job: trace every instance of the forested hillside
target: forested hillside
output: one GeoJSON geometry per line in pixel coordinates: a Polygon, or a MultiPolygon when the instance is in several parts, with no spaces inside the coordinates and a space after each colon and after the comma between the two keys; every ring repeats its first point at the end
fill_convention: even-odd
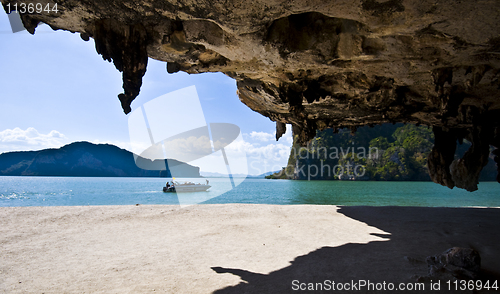
{"type": "MultiPolygon", "coordinates": [[[[330,129],[318,131],[315,138],[305,147],[301,147],[294,143],[287,166],[282,171],[266,178],[315,179],[385,180],[429,181],[426,159],[433,146],[434,138],[432,130],[425,126],[418,126],[410,124],[385,124],[380,126],[359,128],[354,135],[350,130],[342,129],[335,133],[330,129]]],[[[496,174],[496,165],[491,157],[490,162],[483,170],[480,180],[485,181],[495,180],[496,174]]],[[[460,157],[467,151],[471,144],[465,140],[462,144],[457,145],[456,159],[460,157]]]]}
{"type": "Polygon", "coordinates": [[[200,177],[199,172],[199,168],[173,159],[154,161],[140,157],[134,160],[134,155],[130,152],[113,145],[105,144],[94,144],[87,142],[75,142],[59,148],[35,151],[9,152],[0,154],[0,176],[63,176],[86,177],[172,177],[172,175],[179,177],[200,177]],[[157,166],[163,164],[164,170],[149,170],[143,169],[137,165],[143,166],[157,166]]]}

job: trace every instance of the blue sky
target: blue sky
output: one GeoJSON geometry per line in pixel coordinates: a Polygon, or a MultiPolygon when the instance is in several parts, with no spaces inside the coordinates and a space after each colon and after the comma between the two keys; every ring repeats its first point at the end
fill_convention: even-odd
{"type": "MultiPolygon", "coordinates": [[[[130,150],[130,142],[128,130],[128,116],[124,114],[117,96],[122,90],[121,73],[96,53],[93,40],[85,42],[77,34],[61,31],[52,31],[48,26],[42,25],[33,36],[25,31],[13,34],[6,13],[0,12],[0,152],[41,149],[60,146],[76,141],[88,141],[96,143],[111,143],[130,150]]],[[[195,84],[204,112],[206,121],[232,123],[240,127],[245,144],[244,148],[254,162],[249,170],[250,175],[277,169],[286,164],[291,143],[291,131],[277,143],[274,139],[275,123],[253,111],[239,101],[236,92],[236,81],[220,73],[189,75],[185,73],[168,74],[165,69],[166,63],[150,59],[140,95],[132,103],[132,110],[161,95],[195,84]]]]}

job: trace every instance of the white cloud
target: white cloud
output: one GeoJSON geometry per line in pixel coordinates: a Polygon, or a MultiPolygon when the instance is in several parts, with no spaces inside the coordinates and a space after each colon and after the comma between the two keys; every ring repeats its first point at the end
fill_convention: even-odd
{"type": "Polygon", "coordinates": [[[290,152],[291,145],[287,145],[279,143],[275,143],[262,146],[255,146],[251,145],[247,149],[249,168],[249,174],[256,175],[271,171],[277,171],[284,167],[288,164],[288,160],[290,152]]]}
{"type": "Polygon", "coordinates": [[[267,142],[273,140],[275,137],[275,135],[270,133],[252,131],[249,135],[252,139],[263,142],[267,142]]]}
{"type": "Polygon", "coordinates": [[[287,165],[290,152],[293,140],[291,125],[287,125],[287,131],[277,142],[275,138],[276,133],[258,132],[253,131],[250,134],[246,133],[242,135],[247,140],[245,141],[234,142],[225,149],[230,150],[242,154],[246,154],[248,158],[248,171],[250,175],[256,175],[271,171],[276,171],[287,165]]]}
{"type": "MultiPolygon", "coordinates": [[[[275,134],[260,132],[255,132],[242,134],[245,140],[236,140],[225,147],[226,153],[231,156],[234,161],[233,163],[240,162],[240,163],[247,162],[248,174],[252,175],[256,175],[271,171],[276,171],[287,165],[290,151],[293,141],[291,126],[287,124],[287,131],[278,142],[274,140],[275,134]],[[267,138],[267,143],[263,142],[262,138],[267,138]]],[[[101,144],[106,143],[114,145],[127,150],[134,150],[131,142],[93,140],[92,143],[97,144],[101,144]]],[[[186,140],[181,147],[177,146],[179,150],[193,150],[205,145],[205,141],[199,142],[191,140],[186,140]]],[[[230,170],[234,173],[246,173],[246,167],[236,166],[232,166],[230,170]]],[[[215,166],[209,166],[208,170],[207,168],[201,170],[206,171],[224,173],[226,170],[224,165],[222,170],[217,170],[215,166]]],[[[190,161],[187,163],[196,165],[202,163],[197,161],[193,162],[190,161]]],[[[139,146],[144,150],[151,146],[139,146]]],[[[163,158],[162,153],[158,153],[160,158],[163,158]]],[[[216,146],[218,142],[213,142],[216,146]]]]}
{"type": "Polygon", "coordinates": [[[30,127],[25,130],[18,128],[4,130],[0,132],[0,152],[17,151],[37,150],[49,148],[58,148],[68,143],[67,138],[61,133],[55,130],[53,130],[47,134],[41,134],[34,127],[30,127]]]}
{"type": "Polygon", "coordinates": [[[245,154],[248,158],[248,173],[251,175],[258,175],[266,172],[279,170],[287,165],[290,152],[293,141],[291,131],[291,127],[287,127],[287,133],[278,141],[274,140],[274,134],[262,132],[252,132],[259,135],[246,134],[247,141],[242,141],[234,142],[225,148],[225,149],[241,154],[245,154]],[[272,140],[268,140],[268,144],[263,144],[259,138],[272,137],[272,140]]]}
{"type": "MultiPolygon", "coordinates": [[[[260,131],[260,132],[253,131],[249,134],[245,134],[245,137],[248,138],[261,142],[264,142],[275,141],[276,136],[276,132],[271,133],[265,132],[260,131]]],[[[279,139],[280,142],[285,141],[291,144],[293,141],[292,133],[292,129],[290,124],[286,124],[286,131],[284,135],[279,139]]]]}
{"type": "Polygon", "coordinates": [[[286,127],[286,133],[280,138],[280,142],[282,139],[283,141],[291,146],[293,143],[292,126],[289,124],[287,124],[286,127]]]}

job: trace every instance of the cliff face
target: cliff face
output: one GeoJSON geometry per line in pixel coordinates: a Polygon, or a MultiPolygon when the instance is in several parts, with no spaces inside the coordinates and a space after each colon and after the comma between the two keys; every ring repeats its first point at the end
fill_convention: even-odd
{"type": "MultiPolygon", "coordinates": [[[[429,172],[427,167],[426,160],[433,147],[434,137],[432,130],[424,126],[417,126],[410,124],[383,124],[372,127],[360,127],[354,135],[347,129],[340,129],[335,135],[330,128],[320,132],[304,147],[294,144],[287,167],[267,178],[275,178],[305,180],[366,180],[389,181],[430,181],[429,172]]],[[[480,174],[479,181],[494,181],[497,175],[496,164],[491,156],[480,174]]],[[[464,140],[462,144],[457,145],[455,159],[461,158],[471,146],[471,143],[464,140]]]]}
{"type": "MultiPolygon", "coordinates": [[[[95,38],[97,52],[123,72],[123,93],[118,95],[125,113],[131,112],[130,104],[139,92],[149,57],[167,62],[166,68],[169,73],[180,71],[195,73],[220,71],[237,80],[239,99],[252,109],[276,121],[278,138],[285,132],[284,123],[290,123],[302,144],[313,138],[317,129],[355,127],[392,122],[406,122],[433,126],[436,140],[428,161],[431,179],[440,184],[474,190],[481,170],[488,160],[489,144],[500,148],[500,2],[466,0],[414,1],[392,0],[381,2],[373,0],[345,1],[281,1],[277,0],[231,1],[214,0],[186,1],[161,0],[55,1],[43,1],[58,4],[59,13],[21,14],[25,27],[33,34],[38,22],[45,22],[54,28],[80,32],[84,40],[95,38]],[[461,160],[453,160],[456,142],[465,138],[474,144],[461,160]]],[[[8,0],[2,4],[17,3],[22,1],[8,0]]]]}

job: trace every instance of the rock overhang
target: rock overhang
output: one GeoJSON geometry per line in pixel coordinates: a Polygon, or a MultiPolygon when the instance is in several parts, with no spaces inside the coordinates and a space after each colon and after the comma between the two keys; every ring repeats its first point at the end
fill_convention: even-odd
{"type": "MultiPolygon", "coordinates": [[[[348,128],[392,122],[416,123],[433,127],[437,139],[428,161],[431,178],[436,182],[451,188],[455,186],[472,191],[476,189],[479,173],[487,161],[491,146],[500,147],[500,3],[495,1],[413,1],[393,0],[382,2],[373,0],[351,1],[212,1],[127,1],[112,0],[108,1],[43,1],[42,3],[58,3],[59,13],[20,14],[25,26],[32,34],[40,21],[46,23],[53,28],[79,32],[84,40],[94,38],[97,52],[106,60],[112,61],[123,74],[123,93],[118,96],[126,113],[131,112],[131,103],[139,93],[149,57],[167,62],[166,69],[170,74],[181,70],[188,73],[222,72],[236,80],[240,100],[249,107],[277,122],[277,139],[285,132],[284,124],[291,123],[300,143],[304,143],[314,137],[317,129],[334,128],[348,128]],[[462,159],[454,159],[455,142],[465,138],[472,142],[472,146],[462,159]]],[[[16,0],[5,0],[2,5],[21,3],[16,0]]]]}

